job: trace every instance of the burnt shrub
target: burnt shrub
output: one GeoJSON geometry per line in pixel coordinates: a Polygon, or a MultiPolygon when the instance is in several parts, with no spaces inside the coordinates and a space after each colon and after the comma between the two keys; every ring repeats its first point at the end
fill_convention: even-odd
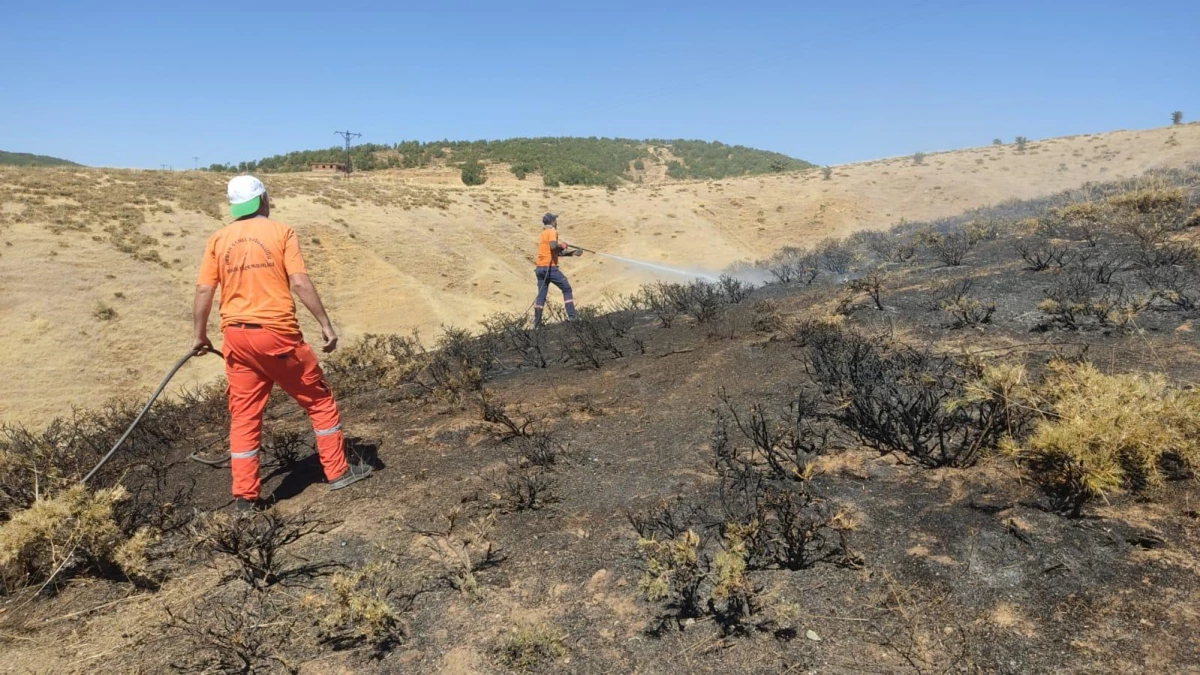
{"type": "Polygon", "coordinates": [[[518,461],[525,465],[533,466],[548,469],[557,466],[567,453],[568,447],[557,442],[550,433],[540,432],[518,439],[518,461]]]}
{"type": "Polygon", "coordinates": [[[815,255],[797,247],[785,246],[779,250],[769,258],[760,262],[756,265],[767,270],[780,284],[802,283],[811,284],[818,278],[820,271],[815,255]]]}
{"type": "Polygon", "coordinates": [[[508,463],[505,469],[494,473],[490,476],[491,494],[494,505],[505,511],[520,511],[541,509],[548,504],[559,500],[556,494],[557,482],[545,467],[525,463],[519,459],[508,463]]]}
{"type": "Polygon", "coordinates": [[[778,304],[771,300],[765,299],[756,301],[752,306],[754,320],[753,325],[755,331],[762,333],[774,333],[783,329],[786,323],[778,304]]]}
{"type": "Polygon", "coordinates": [[[496,343],[521,355],[524,364],[536,368],[546,368],[553,359],[550,348],[548,331],[534,329],[527,315],[500,312],[489,316],[482,321],[482,325],[487,335],[496,343]]]}
{"type": "Polygon", "coordinates": [[[708,324],[720,316],[726,306],[726,295],[719,284],[700,279],[696,279],[686,285],[677,285],[673,290],[674,301],[681,307],[683,312],[690,316],[699,324],[708,324]]]}
{"type": "Polygon", "coordinates": [[[270,513],[258,513],[247,515],[231,515],[223,513],[211,513],[203,515],[191,525],[193,547],[213,560],[230,560],[234,571],[226,574],[226,579],[240,579],[253,588],[264,588],[289,578],[301,576],[313,570],[307,564],[289,565],[286,547],[318,531],[324,523],[310,518],[303,513],[292,515],[277,515],[270,513]]]}
{"type": "Polygon", "coordinates": [[[592,308],[585,307],[578,310],[576,318],[566,324],[566,334],[565,357],[572,363],[581,367],[599,369],[606,359],[624,357],[629,348],[628,341],[622,339],[617,328],[605,317],[592,308]]]}
{"type": "Polygon", "coordinates": [[[1097,253],[1086,251],[1077,255],[1073,262],[1073,266],[1080,271],[1089,276],[1098,284],[1107,285],[1112,283],[1116,275],[1126,270],[1131,262],[1127,257],[1118,253],[1097,253]]]}
{"type": "Polygon", "coordinates": [[[829,433],[818,413],[817,402],[801,391],[794,393],[778,413],[771,413],[766,405],[756,402],[741,411],[723,388],[718,395],[721,406],[716,412],[716,423],[713,434],[713,446],[718,470],[741,469],[748,466],[762,469],[777,479],[808,480],[812,475],[812,462],[826,449],[829,433]]]}
{"type": "Polygon", "coordinates": [[[381,656],[399,644],[404,636],[402,613],[410,608],[419,590],[415,588],[411,574],[407,574],[392,562],[374,561],[363,565],[357,569],[332,575],[322,593],[310,593],[304,598],[303,605],[314,617],[316,624],[318,641],[339,650],[367,645],[376,656],[381,656]]]}
{"type": "Polygon", "coordinates": [[[957,329],[981,325],[990,323],[996,308],[994,302],[978,300],[972,293],[975,283],[974,277],[967,277],[948,284],[943,290],[936,294],[939,309],[949,316],[950,320],[946,327],[957,329]]]}
{"type": "Polygon", "coordinates": [[[1075,270],[1060,275],[1053,285],[1044,291],[1045,298],[1037,307],[1047,317],[1041,328],[1058,328],[1068,330],[1101,327],[1125,327],[1146,307],[1148,300],[1131,295],[1123,285],[1117,284],[1104,285],[1099,283],[1094,275],[1085,271],[1075,270]]]}
{"type": "Polygon", "coordinates": [[[753,293],[754,289],[753,285],[726,274],[720,277],[719,283],[725,295],[726,302],[733,304],[740,304],[749,298],[753,293]]]}
{"type": "Polygon", "coordinates": [[[1026,265],[1026,269],[1032,271],[1043,271],[1053,268],[1061,268],[1065,266],[1070,252],[1070,247],[1055,244],[1048,240],[1039,238],[1023,238],[1014,243],[1014,247],[1026,265]]]}
{"type": "Polygon", "coordinates": [[[678,284],[671,284],[664,282],[658,282],[652,285],[643,286],[639,292],[641,303],[656,317],[663,328],[669,328],[677,317],[683,313],[684,307],[682,303],[678,301],[677,297],[680,288],[678,284]]]}
{"type": "Polygon", "coordinates": [[[847,281],[846,286],[847,290],[853,293],[865,293],[871,300],[876,310],[881,311],[886,310],[881,300],[883,287],[883,275],[878,272],[873,272],[858,278],[847,281]]]}
{"type": "Polygon", "coordinates": [[[212,595],[195,603],[183,612],[168,607],[164,634],[170,639],[165,643],[178,652],[171,666],[181,671],[192,672],[248,673],[265,672],[299,672],[299,658],[295,661],[284,652],[286,646],[295,644],[303,618],[287,600],[286,596],[258,592],[244,588],[238,593],[212,595]]]}
{"type": "Polygon", "coordinates": [[[293,430],[266,430],[262,445],[264,451],[275,463],[280,468],[286,470],[292,470],[306,457],[312,453],[313,447],[306,434],[293,430]]]}
{"type": "Polygon", "coordinates": [[[486,389],[481,389],[476,399],[482,421],[489,423],[501,440],[510,440],[516,438],[527,438],[535,435],[539,419],[527,412],[519,405],[511,408],[493,399],[486,389]]]}
{"type": "Polygon", "coordinates": [[[1142,269],[1137,276],[1150,288],[1154,299],[1160,301],[1170,307],[1185,311],[1190,311],[1196,309],[1200,300],[1200,270],[1178,265],[1170,265],[1142,269]]]}
{"type": "Polygon", "coordinates": [[[946,266],[955,267],[963,265],[966,257],[974,248],[977,241],[971,234],[961,227],[957,227],[943,233],[930,230],[921,234],[919,240],[935,259],[946,266]]]}
{"type": "Polygon", "coordinates": [[[430,356],[424,372],[432,382],[431,389],[451,401],[460,402],[468,395],[480,391],[487,376],[496,366],[495,355],[487,341],[474,338],[468,330],[450,327],[445,329],[437,342],[437,350],[430,356]]]}
{"type": "MultiPolygon", "coordinates": [[[[758,587],[748,575],[746,546],[739,527],[728,528],[723,538],[696,518],[700,513],[693,510],[683,523],[675,523],[678,514],[651,514],[630,516],[638,534],[637,553],[642,562],[642,574],[638,587],[645,598],[653,602],[663,602],[670,615],[678,622],[689,618],[709,616],[714,618],[725,634],[743,632],[747,621],[759,611],[758,587]]],[[[665,502],[658,509],[671,509],[665,502]]]]}
{"type": "Polygon", "coordinates": [[[847,274],[854,261],[854,252],[850,245],[841,240],[831,237],[823,240],[817,244],[813,251],[816,264],[824,271],[834,274],[847,274]]]}
{"type": "Polygon", "coordinates": [[[982,453],[996,446],[1005,430],[1002,407],[996,400],[971,401],[964,398],[965,385],[971,376],[957,360],[922,350],[870,338],[835,326],[810,330],[802,358],[811,377],[822,386],[826,402],[832,407],[834,417],[866,444],[884,452],[900,452],[925,467],[973,465],[982,453]]]}

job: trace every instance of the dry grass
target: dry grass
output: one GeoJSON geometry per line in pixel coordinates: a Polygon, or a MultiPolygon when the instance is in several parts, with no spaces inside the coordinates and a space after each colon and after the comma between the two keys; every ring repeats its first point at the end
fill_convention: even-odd
{"type": "Polygon", "coordinates": [[[129,496],[123,487],[118,487],[91,492],[81,486],[74,486],[50,497],[39,498],[30,508],[12,514],[11,520],[0,525],[0,579],[7,594],[27,586],[49,583],[65,571],[89,564],[122,572],[131,579],[148,577],[145,550],[154,538],[147,530],[140,531],[132,538],[126,538],[115,518],[115,506],[129,496]]]}
{"type": "Polygon", "coordinates": [[[1159,373],[1106,375],[1090,364],[1073,365],[1054,363],[1045,382],[1032,390],[1019,383],[1023,380],[1009,372],[1005,379],[1012,384],[1006,393],[1014,400],[1024,399],[1042,414],[1027,442],[1010,442],[1009,450],[1025,461],[1045,488],[1076,516],[1087,501],[1121,490],[1159,487],[1166,481],[1169,460],[1177,462],[1186,470],[1195,470],[1200,464],[1200,392],[1175,388],[1159,373]]]}

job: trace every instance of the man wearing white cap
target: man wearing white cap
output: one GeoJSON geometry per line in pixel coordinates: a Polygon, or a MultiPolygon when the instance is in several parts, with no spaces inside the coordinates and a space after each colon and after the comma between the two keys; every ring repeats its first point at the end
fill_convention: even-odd
{"type": "Polygon", "coordinates": [[[230,443],[233,493],[238,511],[252,511],[260,499],[259,455],[264,411],[273,385],[277,384],[305,408],[313,424],[319,457],[331,489],[340,489],[369,476],[370,466],[350,466],[346,460],[340,416],[330,388],[314,352],[301,335],[292,295],[293,291],[321,325],[325,353],[334,351],[339,340],[307,271],[293,228],[270,219],[270,202],[263,183],[251,176],[237,176],[228,183],[228,195],[234,222],[217,231],[208,240],[197,284],[193,310],[195,342],[193,348],[200,355],[213,347],[207,335],[207,325],[217,287],[221,289],[220,312],[231,419],[230,443]]]}

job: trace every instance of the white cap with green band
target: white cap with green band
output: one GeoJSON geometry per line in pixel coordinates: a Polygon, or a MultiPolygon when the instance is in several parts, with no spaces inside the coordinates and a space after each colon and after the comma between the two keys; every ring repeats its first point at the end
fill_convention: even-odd
{"type": "Polygon", "coordinates": [[[231,207],[232,216],[236,219],[255,214],[259,209],[261,202],[261,197],[266,191],[265,187],[259,179],[248,175],[240,175],[230,180],[228,186],[228,196],[231,207]]]}

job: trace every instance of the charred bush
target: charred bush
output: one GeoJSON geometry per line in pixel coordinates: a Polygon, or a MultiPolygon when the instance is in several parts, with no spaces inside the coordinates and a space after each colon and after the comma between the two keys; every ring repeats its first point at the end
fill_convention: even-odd
{"type": "Polygon", "coordinates": [[[1136,258],[1136,264],[1139,269],[1147,270],[1165,267],[1176,267],[1195,268],[1200,266],[1200,254],[1194,245],[1184,242],[1176,242],[1172,241],[1149,245],[1144,245],[1139,248],[1136,258]]]}
{"type": "Polygon", "coordinates": [[[977,241],[970,233],[961,228],[956,228],[944,233],[935,232],[931,230],[923,233],[920,237],[922,244],[930,251],[934,258],[946,266],[957,267],[963,264],[967,255],[974,249],[977,241]]]}
{"type": "Polygon", "coordinates": [[[1005,431],[1001,406],[994,400],[970,401],[963,396],[968,375],[960,364],[951,358],[904,346],[889,345],[846,330],[833,328],[809,334],[803,357],[808,372],[821,386],[836,419],[868,445],[885,452],[901,452],[923,466],[970,466],[987,450],[996,446],[1005,431]]]}
{"type": "Polygon", "coordinates": [[[170,639],[168,644],[178,645],[178,655],[172,666],[180,670],[191,672],[251,673],[260,672],[299,672],[300,663],[289,658],[283,650],[294,643],[302,618],[283,597],[251,591],[246,589],[235,597],[213,596],[194,604],[188,611],[180,613],[168,608],[165,633],[170,639]]]}
{"type": "Polygon", "coordinates": [[[733,304],[739,304],[745,301],[753,294],[754,286],[729,275],[722,275],[718,281],[725,295],[726,302],[733,304]]]}
{"type": "Polygon", "coordinates": [[[759,266],[764,268],[781,284],[801,283],[812,284],[821,273],[815,255],[802,249],[788,246],[782,248],[766,260],[760,262],[759,266]]]}
{"type": "Polygon", "coordinates": [[[846,288],[853,293],[865,293],[871,300],[876,310],[884,312],[885,308],[882,303],[881,298],[883,287],[883,276],[876,271],[865,276],[847,281],[846,288]]]}
{"type": "Polygon", "coordinates": [[[279,431],[269,430],[264,433],[262,447],[266,454],[283,470],[292,470],[306,457],[312,453],[313,447],[305,434],[292,430],[279,431]]]}
{"type": "Polygon", "coordinates": [[[404,633],[402,614],[410,608],[419,591],[394,563],[377,561],[366,564],[355,570],[333,574],[321,593],[310,593],[304,600],[304,607],[314,615],[318,642],[331,645],[335,649],[346,649],[361,646],[369,647],[378,657],[401,643],[404,633]]]}
{"type": "Polygon", "coordinates": [[[1045,239],[1023,238],[1014,243],[1014,247],[1026,264],[1026,269],[1032,271],[1043,271],[1053,268],[1063,268],[1067,263],[1067,257],[1070,252],[1069,247],[1057,245],[1045,239]]]}
{"type": "Polygon", "coordinates": [[[548,504],[557,501],[555,493],[557,482],[544,467],[523,464],[520,460],[507,464],[505,469],[494,474],[491,479],[491,495],[497,506],[505,511],[521,511],[541,509],[548,504]]]}
{"type": "Polygon", "coordinates": [[[1097,282],[1095,275],[1082,271],[1073,271],[1061,275],[1053,285],[1044,291],[1045,298],[1037,308],[1047,316],[1045,328],[1055,327],[1067,330],[1077,330],[1102,326],[1125,327],[1146,307],[1148,301],[1129,295],[1123,285],[1103,285],[1097,282]]]}
{"type": "Polygon", "coordinates": [[[761,333],[774,333],[781,330],[785,327],[785,320],[776,302],[766,299],[757,301],[752,305],[754,330],[761,333]]]}
{"type": "Polygon", "coordinates": [[[414,531],[423,537],[424,546],[431,552],[440,566],[440,580],[467,597],[478,598],[482,591],[480,586],[479,573],[497,566],[505,559],[491,536],[496,521],[494,513],[468,520],[460,509],[454,509],[442,515],[443,525],[434,529],[414,531]]]}
{"type": "Polygon", "coordinates": [[[681,303],[677,302],[675,296],[678,285],[659,282],[653,285],[643,286],[640,292],[641,302],[659,321],[663,328],[669,328],[677,317],[682,314],[684,309],[681,303]]]}
{"type": "Polygon", "coordinates": [[[517,406],[511,416],[506,406],[493,400],[485,389],[481,389],[476,400],[479,407],[481,420],[493,426],[501,440],[508,440],[516,438],[526,438],[534,436],[538,419],[517,406]]]}
{"type": "Polygon", "coordinates": [[[815,261],[819,268],[833,274],[847,274],[854,261],[854,253],[852,248],[841,240],[834,238],[826,238],[817,244],[814,250],[815,261]]]}
{"type": "Polygon", "coordinates": [[[425,371],[433,382],[435,391],[458,403],[469,394],[480,391],[487,376],[496,365],[494,354],[485,341],[473,337],[469,331],[452,327],[445,329],[437,344],[437,349],[431,356],[425,371]]]}
{"type": "Polygon", "coordinates": [[[1129,259],[1119,254],[1108,253],[1102,254],[1084,253],[1076,257],[1075,267],[1080,271],[1089,276],[1098,284],[1107,285],[1112,283],[1115,276],[1126,270],[1130,263],[1129,259]]]}
{"type": "Polygon", "coordinates": [[[685,312],[691,316],[700,324],[706,324],[716,319],[722,312],[726,303],[726,297],[720,285],[698,279],[686,286],[683,296],[685,305],[685,312]]]}
{"type": "Polygon", "coordinates": [[[278,515],[267,513],[234,516],[222,513],[209,513],[201,516],[191,527],[193,547],[207,556],[232,561],[235,570],[226,576],[226,580],[238,578],[253,588],[262,589],[292,577],[304,575],[313,571],[313,567],[309,565],[292,566],[287,563],[286,547],[318,531],[324,523],[308,518],[305,514],[289,515],[278,515]]]}
{"type": "Polygon", "coordinates": [[[996,308],[993,302],[984,302],[973,296],[972,292],[975,282],[974,278],[968,277],[950,283],[942,292],[936,293],[939,309],[950,317],[948,328],[955,329],[976,326],[990,323],[996,308]]]}
{"type": "Polygon", "coordinates": [[[750,469],[763,471],[776,479],[806,481],[812,476],[813,461],[824,452],[828,442],[829,432],[818,413],[817,402],[801,391],[795,393],[777,414],[772,414],[764,404],[756,402],[751,404],[744,410],[739,409],[723,388],[718,395],[721,405],[716,414],[716,423],[713,434],[713,446],[717,469],[723,473],[734,473],[750,469]],[[730,434],[736,431],[736,438],[730,434]]]}
{"type": "Polygon", "coordinates": [[[547,331],[532,328],[531,324],[527,316],[507,313],[498,313],[490,316],[482,322],[485,331],[503,346],[520,354],[525,365],[537,368],[547,368],[552,359],[547,331]]]}
{"type": "Polygon", "coordinates": [[[568,360],[578,366],[598,369],[607,358],[623,358],[628,347],[623,344],[612,324],[593,309],[584,307],[577,311],[576,318],[568,323],[566,328],[567,340],[565,351],[568,360]]]}
{"type": "Polygon", "coordinates": [[[548,469],[558,465],[567,451],[566,446],[558,443],[553,436],[547,433],[537,433],[519,440],[518,448],[519,454],[519,461],[527,465],[548,469]]]}
{"type": "Polygon", "coordinates": [[[1188,267],[1171,265],[1148,268],[1139,271],[1138,276],[1151,291],[1154,299],[1164,301],[1168,307],[1180,310],[1189,311],[1196,309],[1200,300],[1200,270],[1188,267]]]}

